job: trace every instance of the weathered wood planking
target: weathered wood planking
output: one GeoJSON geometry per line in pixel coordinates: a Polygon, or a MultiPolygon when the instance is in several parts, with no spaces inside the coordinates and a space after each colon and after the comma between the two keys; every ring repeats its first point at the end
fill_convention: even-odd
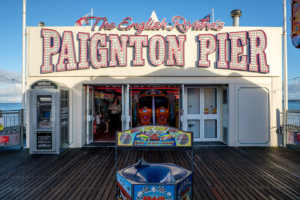
{"type": "MultiPolygon", "coordinates": [[[[0,199],[106,199],[113,199],[116,193],[115,168],[115,148],[103,147],[91,147],[93,148],[70,149],[58,155],[29,155],[27,150],[20,151],[16,150],[0,151],[0,199]]],[[[194,168],[193,195],[194,199],[296,199],[300,199],[300,151],[282,148],[261,148],[201,147],[194,147],[194,168]]],[[[147,162],[158,162],[173,163],[188,169],[191,169],[191,152],[182,150],[118,150],[118,169],[124,168],[137,162],[140,158],[144,158],[147,162]]]]}

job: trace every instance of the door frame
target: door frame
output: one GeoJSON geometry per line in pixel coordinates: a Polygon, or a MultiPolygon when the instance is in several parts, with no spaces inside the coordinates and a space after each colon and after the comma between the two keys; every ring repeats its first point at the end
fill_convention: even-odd
{"type": "Polygon", "coordinates": [[[87,98],[86,104],[87,108],[86,106],[86,131],[87,131],[86,133],[87,145],[91,143],[92,143],[94,138],[93,137],[94,136],[93,133],[93,123],[94,119],[93,115],[94,111],[94,104],[93,106],[94,98],[94,87],[90,85],[87,85],[87,93],[86,100],[87,98]],[[92,90],[92,99],[91,103],[92,113],[93,114],[89,115],[89,102],[90,98],[89,100],[90,87],[92,90]],[[89,128],[89,122],[92,121],[91,131],[92,131],[92,139],[89,139],[89,132],[90,130],[89,131],[90,126],[89,128]]]}
{"type": "Polygon", "coordinates": [[[199,120],[200,122],[200,138],[195,138],[194,136],[194,141],[204,142],[207,141],[220,141],[220,101],[219,86],[185,86],[184,90],[184,94],[183,98],[184,98],[183,104],[185,104],[183,106],[186,112],[184,114],[184,123],[183,128],[184,130],[188,130],[188,120],[199,120]],[[214,88],[216,89],[217,101],[217,114],[204,114],[204,89],[207,88],[214,88]],[[200,102],[200,110],[199,114],[188,114],[188,107],[187,109],[188,103],[188,97],[187,90],[191,88],[199,88],[200,102]],[[207,120],[208,119],[213,119],[217,120],[217,137],[215,138],[205,138],[205,120],[207,120]]]}
{"type": "Polygon", "coordinates": [[[122,85],[122,131],[124,131],[132,128],[131,117],[132,112],[131,109],[131,103],[130,101],[132,97],[130,98],[131,93],[130,84],[122,85]]]}

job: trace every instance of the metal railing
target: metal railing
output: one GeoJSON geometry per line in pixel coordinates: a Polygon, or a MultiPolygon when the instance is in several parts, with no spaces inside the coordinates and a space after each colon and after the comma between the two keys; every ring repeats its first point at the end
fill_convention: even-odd
{"type": "Polygon", "coordinates": [[[282,142],[283,146],[286,146],[287,144],[300,145],[300,110],[295,110],[291,109],[289,110],[285,110],[284,107],[281,113],[278,108],[277,111],[277,133],[283,134],[282,135],[282,142]]]}
{"type": "Polygon", "coordinates": [[[21,150],[23,147],[23,129],[24,111],[23,109],[19,110],[9,110],[1,111],[0,109],[0,147],[7,146],[11,146],[20,145],[21,150]]]}
{"type": "Polygon", "coordinates": [[[287,110],[286,119],[287,121],[287,132],[300,132],[300,110],[287,110]]]}

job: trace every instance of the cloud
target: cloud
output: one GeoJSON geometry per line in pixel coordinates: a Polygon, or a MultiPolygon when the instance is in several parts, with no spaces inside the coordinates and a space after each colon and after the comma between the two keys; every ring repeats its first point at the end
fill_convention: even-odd
{"type": "Polygon", "coordinates": [[[19,103],[23,100],[21,98],[22,86],[20,81],[22,80],[21,73],[19,72],[11,71],[0,68],[0,102],[3,103],[10,103],[11,101],[15,101],[15,102],[19,103]],[[14,79],[15,81],[11,80],[14,79]]]}
{"type": "MultiPolygon", "coordinates": [[[[288,85],[288,98],[289,100],[294,99],[300,99],[300,81],[299,81],[288,85]]],[[[284,98],[284,93],[282,93],[282,94],[284,98]]],[[[284,90],[283,84],[282,87],[284,90]]],[[[283,90],[282,92],[284,92],[283,90]]]]}

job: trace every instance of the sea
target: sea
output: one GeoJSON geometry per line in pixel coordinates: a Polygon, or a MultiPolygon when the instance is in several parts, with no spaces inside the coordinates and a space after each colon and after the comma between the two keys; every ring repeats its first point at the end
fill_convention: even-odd
{"type": "MultiPolygon", "coordinates": [[[[0,103],[0,110],[17,110],[22,108],[22,104],[20,103],[0,103]]],[[[291,109],[293,109],[300,110],[300,102],[289,102],[288,104],[288,108],[291,109]]]]}
{"type": "Polygon", "coordinates": [[[17,110],[22,109],[22,103],[0,103],[0,110],[17,110]]]}

